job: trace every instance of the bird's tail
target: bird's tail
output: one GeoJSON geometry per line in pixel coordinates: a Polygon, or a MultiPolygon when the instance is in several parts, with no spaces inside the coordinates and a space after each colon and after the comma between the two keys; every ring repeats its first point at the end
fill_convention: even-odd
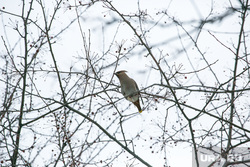
{"type": "Polygon", "coordinates": [[[138,108],[139,113],[143,112],[142,111],[140,104],[139,99],[136,101],[132,103],[138,108]]]}

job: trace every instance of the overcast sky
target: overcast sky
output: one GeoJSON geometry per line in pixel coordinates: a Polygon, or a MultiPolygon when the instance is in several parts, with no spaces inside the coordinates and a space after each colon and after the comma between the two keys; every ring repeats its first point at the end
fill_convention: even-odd
{"type": "MultiPolygon", "coordinates": [[[[240,22],[239,14],[230,15],[221,21],[216,17],[226,13],[231,5],[235,7],[240,7],[239,1],[230,1],[226,0],[214,1],[188,0],[190,1],[146,0],[137,1],[131,0],[114,0],[112,3],[120,13],[130,15],[138,13],[139,9],[147,14],[140,24],[139,19],[131,19],[131,24],[138,30],[148,31],[145,36],[157,59],[162,58],[165,62],[160,63],[166,72],[175,68],[184,74],[178,77],[178,83],[173,81],[173,86],[184,85],[193,85],[200,84],[199,77],[206,86],[215,86],[217,82],[224,83],[232,74],[231,70],[234,63],[234,56],[229,49],[225,47],[221,43],[233,49],[237,44],[240,22]],[[214,22],[208,23],[199,31],[200,21],[214,19],[214,22]],[[195,73],[188,72],[203,69],[198,78],[195,73]],[[196,40],[200,50],[197,50],[190,37],[196,40]],[[218,80],[207,66],[206,61],[208,62],[218,78],[218,80]],[[182,23],[182,27],[173,22],[173,18],[182,23]],[[206,60],[201,57],[201,53],[205,54],[206,60]],[[185,31],[189,32],[189,37],[185,31]]],[[[152,59],[150,59],[145,48],[139,45],[134,47],[138,40],[131,29],[115,12],[111,11],[100,1],[89,7],[69,7],[80,3],[69,0],[64,2],[56,15],[51,28],[50,36],[55,36],[53,48],[59,70],[68,72],[72,66],[72,72],[83,72],[87,65],[83,58],[85,53],[83,39],[81,35],[81,29],[91,44],[91,56],[104,59],[96,65],[106,67],[100,75],[109,82],[116,66],[107,66],[116,61],[115,52],[119,44],[123,44],[125,56],[118,62],[117,70],[127,70],[130,77],[135,79],[140,89],[156,83],[160,83],[160,73],[150,67],[156,67],[152,59]],[[80,16],[79,23],[76,19],[77,12],[80,16]]],[[[142,114],[139,114],[123,122],[124,131],[128,138],[134,138],[139,131],[142,137],[135,141],[135,153],[153,166],[159,166],[168,165],[172,167],[192,166],[192,148],[190,144],[180,143],[176,144],[169,142],[163,151],[161,147],[161,142],[157,143],[158,139],[162,132],[159,126],[164,124],[164,120],[167,112],[167,130],[174,134],[174,129],[179,129],[188,123],[178,119],[182,118],[173,106],[169,111],[165,110],[172,105],[166,101],[154,102],[149,100],[154,107],[143,105],[144,110],[142,114]],[[150,141],[152,137],[155,141],[150,141]]],[[[13,28],[16,24],[22,30],[21,19],[12,14],[21,15],[22,1],[12,0],[1,0],[0,6],[1,12],[0,34],[13,49],[11,54],[16,55],[15,60],[22,59],[17,56],[22,55],[24,48],[18,41],[20,40],[19,34],[13,28]]],[[[42,75],[35,82],[42,96],[57,98],[56,94],[59,90],[55,75],[42,75]]],[[[180,90],[177,94],[190,105],[199,108],[206,104],[205,95],[195,94],[186,97],[180,90]]],[[[31,18],[35,20],[37,25],[44,27],[44,21],[41,9],[38,3],[34,2],[31,18]]],[[[43,48],[39,54],[39,61],[45,62],[43,67],[49,69],[53,64],[48,48],[43,48]]],[[[123,102],[117,103],[119,110],[126,110],[127,115],[136,113],[136,108],[123,98],[123,102]]],[[[45,0],[46,17],[50,21],[53,11],[55,2],[45,0]]],[[[195,122],[197,129],[202,128],[206,129],[211,126],[206,116],[201,118],[195,122]]],[[[114,166],[126,166],[128,154],[123,154],[113,162],[114,166]]],[[[40,33],[38,28],[31,25],[29,29],[29,40],[36,40],[40,33]]],[[[120,148],[114,143],[108,147],[99,155],[111,154],[120,148]]],[[[48,155],[46,150],[56,147],[52,145],[40,154],[44,157],[38,160],[44,161],[48,155]]],[[[183,132],[178,135],[180,140],[188,138],[189,133],[183,132]]],[[[6,53],[3,40],[0,40],[1,55],[6,53]]],[[[196,114],[193,110],[186,109],[187,115],[192,116],[196,114]]],[[[103,126],[107,126],[110,122],[101,122],[101,116],[96,118],[103,126]]],[[[119,85],[118,79],[114,77],[112,83],[119,85]]],[[[75,134],[75,140],[81,137],[81,133],[75,134]]],[[[239,68],[243,69],[246,64],[240,63],[239,68]]],[[[35,161],[33,166],[39,166],[39,161],[35,161]]],[[[40,122],[41,126],[49,124],[47,120],[46,123],[40,122]]],[[[113,110],[104,117],[112,116],[112,115],[113,110]]],[[[121,98],[121,93],[112,95],[121,98]]],[[[249,17],[246,21],[246,25],[250,25],[249,17]]],[[[144,166],[138,162],[134,166],[144,166]]],[[[170,93],[166,90],[167,95],[171,99],[170,93]]],[[[115,125],[110,132],[112,133],[116,127],[115,125]]],[[[92,110],[99,109],[95,105],[92,110]]],[[[244,80],[238,83],[244,85],[244,80]]],[[[42,132],[47,130],[40,127],[42,132]]],[[[1,67],[5,62],[0,62],[1,67]]],[[[79,122],[82,118],[76,118],[79,122]]],[[[157,88],[151,90],[153,93],[157,88]]]]}

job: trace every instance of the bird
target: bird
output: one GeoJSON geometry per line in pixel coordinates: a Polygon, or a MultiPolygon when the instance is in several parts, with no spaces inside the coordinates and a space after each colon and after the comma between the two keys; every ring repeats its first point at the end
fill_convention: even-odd
{"type": "Polygon", "coordinates": [[[120,82],[121,88],[121,92],[126,99],[134,104],[137,108],[140,114],[142,111],[139,100],[140,94],[139,89],[136,82],[125,73],[128,71],[124,70],[120,70],[122,71],[117,71],[115,74],[118,78],[120,82]]]}

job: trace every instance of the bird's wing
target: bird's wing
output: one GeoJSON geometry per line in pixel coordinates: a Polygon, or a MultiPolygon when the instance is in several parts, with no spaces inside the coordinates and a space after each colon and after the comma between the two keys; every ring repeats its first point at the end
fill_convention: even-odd
{"type": "Polygon", "coordinates": [[[137,92],[141,99],[143,106],[144,104],[144,103],[141,95],[137,84],[133,79],[136,89],[138,92],[137,92]]]}

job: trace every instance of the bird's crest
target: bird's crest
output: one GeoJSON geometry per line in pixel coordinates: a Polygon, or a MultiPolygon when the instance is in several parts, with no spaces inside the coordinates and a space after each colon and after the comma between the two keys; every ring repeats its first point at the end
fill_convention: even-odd
{"type": "Polygon", "coordinates": [[[120,74],[128,71],[124,70],[119,70],[121,71],[117,71],[115,74],[119,75],[120,74]]]}

